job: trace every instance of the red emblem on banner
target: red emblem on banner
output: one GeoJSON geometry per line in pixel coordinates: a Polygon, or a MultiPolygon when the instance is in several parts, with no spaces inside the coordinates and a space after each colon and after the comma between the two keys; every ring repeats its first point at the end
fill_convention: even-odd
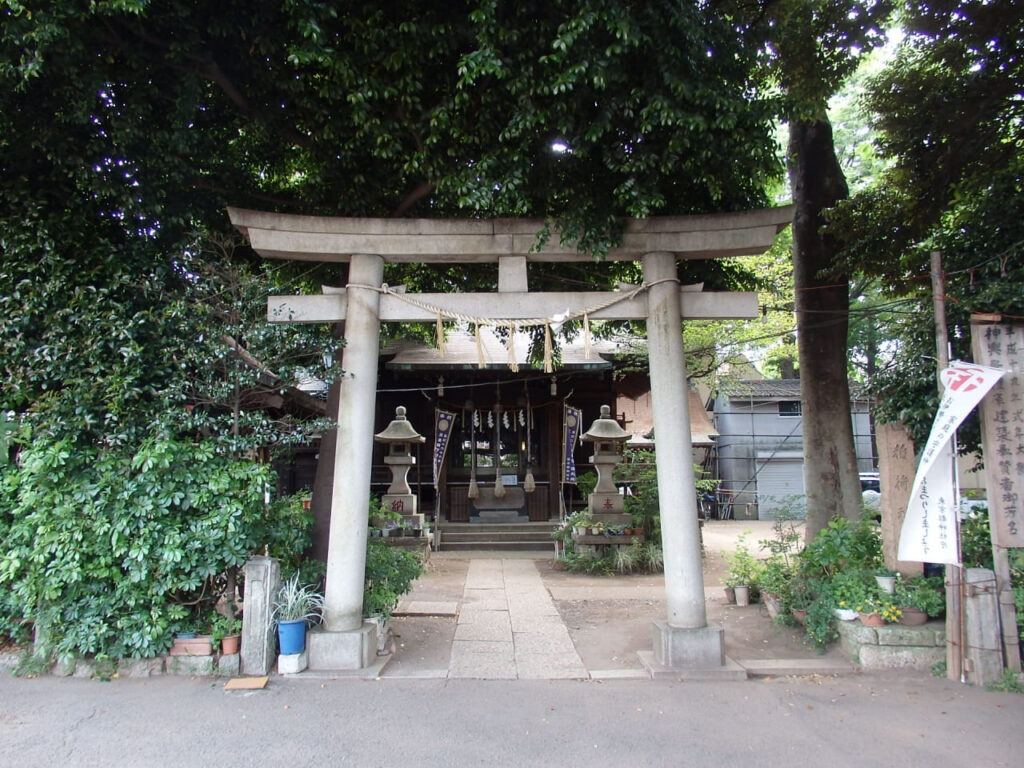
{"type": "Polygon", "coordinates": [[[944,387],[955,392],[970,392],[986,384],[986,369],[973,366],[959,365],[944,369],[941,374],[941,379],[944,387]]]}

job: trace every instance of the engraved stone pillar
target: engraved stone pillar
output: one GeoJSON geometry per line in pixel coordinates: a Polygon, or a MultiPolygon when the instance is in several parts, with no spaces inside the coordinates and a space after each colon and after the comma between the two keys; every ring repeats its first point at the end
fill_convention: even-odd
{"type": "Polygon", "coordinates": [[[907,577],[921,574],[923,570],[922,563],[898,561],[897,552],[900,534],[909,501],[916,470],[914,446],[902,422],[876,424],[876,439],[879,456],[879,469],[881,492],[880,509],[884,561],[887,568],[899,571],[907,577]]]}
{"type": "Polygon", "coordinates": [[[268,674],[276,659],[276,640],[273,617],[273,602],[280,584],[280,569],[277,559],[264,556],[254,556],[247,561],[244,567],[245,581],[245,591],[241,650],[241,670],[243,674],[259,676],[268,674]]]}

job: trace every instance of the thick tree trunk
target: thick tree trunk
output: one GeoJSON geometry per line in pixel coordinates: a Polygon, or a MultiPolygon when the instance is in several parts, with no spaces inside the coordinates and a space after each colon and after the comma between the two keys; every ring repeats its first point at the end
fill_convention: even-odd
{"type": "MultiPolygon", "coordinates": [[[[310,555],[323,563],[327,562],[330,523],[332,507],[332,497],[334,477],[334,460],[337,447],[337,429],[325,430],[321,438],[317,460],[315,477],[311,497],[311,509],[313,516],[310,555]]],[[[341,380],[331,383],[328,392],[328,413],[336,414],[340,398],[341,380]]]]}
{"type": "Polygon", "coordinates": [[[836,159],[831,124],[824,118],[817,120],[793,121],[790,126],[789,145],[790,174],[795,208],[793,228],[795,290],[803,422],[804,473],[807,508],[806,540],[810,541],[835,515],[857,520],[861,513],[861,498],[853,436],[847,366],[847,346],[849,290],[847,272],[834,266],[838,244],[820,231],[824,223],[822,211],[848,195],[845,179],[836,159]]]}

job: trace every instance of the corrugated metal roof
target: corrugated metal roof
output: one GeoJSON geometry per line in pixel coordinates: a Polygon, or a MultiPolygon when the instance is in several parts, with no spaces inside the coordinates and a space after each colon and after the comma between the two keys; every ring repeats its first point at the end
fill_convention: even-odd
{"type": "Polygon", "coordinates": [[[778,398],[800,399],[800,379],[768,379],[766,380],[736,380],[723,382],[720,388],[721,392],[731,397],[778,398]]]}
{"type": "MultiPolygon", "coordinates": [[[[766,379],[764,380],[736,380],[723,382],[720,386],[720,393],[734,399],[740,398],[801,400],[800,379],[766,379]]],[[[867,399],[865,388],[861,383],[854,381],[849,381],[851,399],[867,399]]]]}

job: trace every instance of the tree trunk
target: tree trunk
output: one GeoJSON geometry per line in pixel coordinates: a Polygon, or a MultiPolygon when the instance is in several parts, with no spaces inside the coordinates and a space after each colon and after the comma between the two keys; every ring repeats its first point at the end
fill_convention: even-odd
{"type": "Polygon", "coordinates": [[[815,120],[794,120],[789,127],[789,168],[795,208],[793,230],[795,300],[803,419],[804,474],[807,509],[805,536],[809,542],[835,515],[857,520],[861,513],[861,498],[853,436],[847,364],[849,281],[845,270],[834,263],[840,245],[820,230],[825,222],[821,212],[847,196],[846,182],[835,156],[831,125],[825,117],[815,120]]]}
{"type": "MultiPolygon", "coordinates": [[[[322,433],[317,458],[316,471],[311,496],[311,509],[313,516],[313,522],[309,555],[322,563],[327,563],[334,477],[334,467],[338,438],[337,429],[333,428],[322,433]]],[[[328,417],[336,423],[338,412],[343,376],[339,377],[329,385],[326,412],[328,417]]],[[[336,359],[340,360],[342,355],[344,330],[344,323],[336,323],[333,328],[335,336],[339,341],[338,346],[334,353],[336,359]]]]}
{"type": "MultiPolygon", "coordinates": [[[[311,534],[311,545],[309,555],[323,563],[327,562],[334,476],[334,463],[338,437],[336,427],[322,433],[317,459],[315,477],[311,497],[311,509],[313,516],[313,524],[311,534]]],[[[336,418],[340,399],[341,379],[331,383],[328,392],[328,414],[332,419],[336,418]]]]}

